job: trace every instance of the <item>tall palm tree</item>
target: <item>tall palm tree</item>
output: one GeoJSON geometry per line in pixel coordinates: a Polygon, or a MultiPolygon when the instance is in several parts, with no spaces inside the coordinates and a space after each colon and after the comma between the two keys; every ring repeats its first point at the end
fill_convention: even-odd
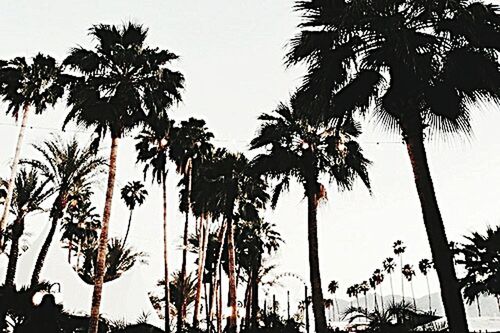
{"type": "Polygon", "coordinates": [[[429,281],[429,277],[428,276],[429,272],[433,267],[432,262],[428,259],[421,259],[419,262],[418,266],[421,273],[425,276],[426,280],[428,295],[429,309],[429,313],[432,311],[431,306],[432,303],[431,296],[429,281]]]}
{"type": "MultiPolygon", "coordinates": [[[[169,150],[169,158],[175,163],[177,170],[183,177],[181,184],[183,188],[181,191],[181,211],[185,213],[185,219],[183,239],[183,251],[180,283],[185,282],[187,259],[188,231],[189,231],[189,215],[192,208],[192,198],[191,192],[193,184],[193,172],[211,153],[213,146],[210,141],[214,136],[208,129],[204,120],[190,118],[186,121],[182,121],[180,125],[172,128],[171,138],[169,150]]],[[[177,316],[177,331],[180,332],[183,327],[186,308],[182,299],[179,303],[182,307],[177,316]]],[[[183,297],[182,293],[178,295],[183,297]]]]}
{"type": "Polygon", "coordinates": [[[12,230],[10,250],[9,258],[4,286],[13,288],[17,266],[17,262],[19,255],[19,241],[24,232],[25,218],[30,214],[44,210],[42,206],[47,199],[52,195],[53,189],[49,184],[50,180],[42,177],[36,169],[21,169],[16,178],[15,186],[11,208],[15,216],[12,230]]]}
{"type": "Polygon", "coordinates": [[[133,212],[136,206],[141,206],[144,202],[148,193],[143,184],[139,181],[132,181],[123,186],[121,190],[121,197],[130,211],[129,219],[127,229],[125,236],[123,240],[124,246],[129,234],[132,217],[133,212]]]}
{"type": "Polygon", "coordinates": [[[341,128],[337,128],[334,124],[315,119],[308,111],[307,104],[295,95],[291,97],[290,105],[281,103],[272,114],[264,114],[259,117],[263,122],[258,134],[251,142],[251,149],[266,148],[267,151],[257,156],[253,162],[255,170],[279,181],[274,191],[271,203],[274,208],[282,191],[287,189],[293,177],[302,184],[308,205],[308,229],[310,276],[312,290],[313,310],[315,321],[316,331],[320,333],[326,332],[327,326],[324,312],[319,259],[319,247],[317,235],[317,212],[319,201],[326,199],[326,190],[319,180],[323,174],[329,176],[330,181],[335,183],[340,190],[350,190],[357,177],[369,188],[369,182],[367,168],[370,163],[363,155],[360,147],[355,140],[360,134],[359,126],[354,122],[345,123],[341,128]]]}
{"type": "Polygon", "coordinates": [[[101,301],[107,246],[108,232],[116,173],[117,159],[119,141],[133,129],[144,124],[148,115],[165,115],[167,109],[175,102],[181,100],[180,90],[183,86],[184,79],[182,74],[169,69],[165,66],[179,57],[168,51],[146,46],[145,42],[148,30],[141,25],[129,23],[119,27],[107,25],[94,25],[90,30],[90,34],[97,42],[94,50],[78,47],[73,49],[63,63],[77,74],[70,88],[68,103],[71,108],[64,124],[74,121],[78,124],[95,130],[98,139],[102,139],[106,133],[110,132],[111,144],[109,163],[108,181],[99,244],[98,264],[93,296],[89,333],[97,333],[99,310],[101,301]]]}
{"type": "MultiPolygon", "coordinates": [[[[335,304],[335,307],[334,312],[336,309],[338,315],[339,313],[339,309],[336,293],[339,287],[338,281],[334,280],[332,280],[328,285],[328,291],[333,295],[335,304]]],[[[335,315],[333,320],[335,321],[335,315]]]]}
{"type": "Polygon", "coordinates": [[[380,295],[382,311],[384,311],[384,301],[382,288],[382,284],[384,280],[384,275],[381,269],[376,269],[372,275],[373,280],[375,284],[375,292],[377,287],[381,288],[380,289],[380,295]]]}
{"type": "Polygon", "coordinates": [[[2,234],[7,224],[15,182],[25,131],[30,113],[33,108],[36,114],[40,114],[44,112],[48,106],[52,106],[64,95],[65,76],[61,74],[61,70],[55,59],[50,56],[38,54],[29,62],[23,57],[17,57],[9,61],[0,61],[0,95],[8,105],[7,113],[11,113],[17,120],[21,111],[22,113],[22,119],[20,127],[14,156],[11,167],[11,174],[8,184],[4,207],[0,222],[0,248],[2,248],[3,239],[2,234]]]}
{"type": "Polygon", "coordinates": [[[237,320],[238,316],[237,299],[236,262],[235,233],[235,225],[239,220],[250,221],[257,221],[260,219],[259,210],[264,208],[269,197],[266,191],[267,185],[263,178],[252,170],[249,160],[242,154],[230,153],[220,149],[215,152],[216,157],[207,173],[207,178],[212,180],[212,189],[221,209],[221,213],[226,222],[227,234],[228,271],[229,283],[229,305],[231,309],[231,314],[228,319],[228,332],[233,333],[237,332],[237,320]]]}
{"type": "MultiPolygon", "coordinates": [[[[163,212],[163,245],[164,267],[163,285],[165,291],[164,300],[170,300],[170,294],[169,290],[170,284],[169,280],[168,247],[167,200],[167,180],[168,170],[167,165],[169,158],[168,150],[171,138],[170,132],[174,122],[164,118],[151,116],[146,122],[146,126],[136,138],[137,162],[141,163],[145,166],[143,170],[145,179],[150,171],[153,181],[162,186],[163,212]]],[[[165,332],[170,333],[170,306],[165,306],[165,332]]]]}
{"type": "Polygon", "coordinates": [[[413,278],[416,274],[414,269],[413,269],[412,265],[408,264],[406,264],[402,269],[402,273],[406,279],[407,279],[410,284],[412,293],[412,297],[415,310],[417,308],[416,303],[414,292],[413,283],[413,278]]]}
{"type": "Polygon", "coordinates": [[[69,200],[72,193],[74,193],[89,186],[104,169],[105,163],[105,159],[99,155],[92,149],[90,145],[82,146],[75,137],[66,142],[56,136],[39,144],[33,144],[34,149],[38,152],[41,157],[40,159],[29,159],[21,161],[38,169],[41,175],[51,180],[51,184],[54,188],[56,196],[50,211],[50,221],[51,225],[48,233],[36,260],[31,279],[31,285],[35,285],[39,282],[39,278],[50,246],[52,242],[59,221],[63,216],[69,200]]]}
{"type": "Polygon", "coordinates": [[[366,280],[359,284],[358,289],[361,294],[362,292],[365,298],[365,310],[368,311],[368,299],[367,294],[370,289],[370,285],[368,281],[366,281],[366,280]]]}
{"type": "Polygon", "coordinates": [[[393,245],[393,251],[396,256],[399,257],[400,262],[401,282],[402,297],[403,303],[405,298],[404,281],[405,275],[404,275],[403,254],[405,253],[406,247],[402,241],[400,240],[396,240],[393,245]]]}
{"type": "Polygon", "coordinates": [[[392,273],[394,272],[396,265],[394,258],[390,257],[387,257],[383,262],[383,266],[384,270],[389,276],[390,283],[391,289],[392,299],[392,303],[395,304],[395,300],[393,284],[392,273]]]}
{"type": "Polygon", "coordinates": [[[303,13],[304,19],[300,26],[302,32],[291,42],[292,48],[288,55],[289,63],[307,63],[308,69],[304,84],[304,91],[323,104],[319,112],[323,116],[342,120],[351,116],[353,110],[365,113],[371,97],[375,98],[375,112],[380,126],[400,132],[406,145],[422,210],[423,218],[441,288],[445,311],[451,331],[462,333],[468,332],[465,311],[447,239],[428,164],[424,141],[434,134],[471,134],[470,108],[480,102],[498,99],[500,76],[497,56],[500,24],[497,6],[480,1],[472,2],[456,0],[448,1],[392,1],[306,0],[297,2],[297,10],[303,13]],[[325,106],[339,104],[347,107],[340,111],[325,106]],[[375,96],[373,90],[381,90],[375,96]]]}
{"type": "Polygon", "coordinates": [[[465,236],[466,243],[460,244],[457,250],[458,257],[456,262],[466,271],[465,276],[459,280],[460,285],[463,290],[463,294],[468,304],[472,304],[474,301],[478,302],[479,296],[486,295],[490,295],[496,298],[499,312],[500,310],[500,226],[496,227],[488,227],[485,234],[474,232],[469,235],[465,236]]]}

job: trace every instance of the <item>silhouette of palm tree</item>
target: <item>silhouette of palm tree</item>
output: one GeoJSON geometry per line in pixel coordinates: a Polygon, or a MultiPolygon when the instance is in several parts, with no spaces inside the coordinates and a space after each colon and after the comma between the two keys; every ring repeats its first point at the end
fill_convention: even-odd
{"type": "Polygon", "coordinates": [[[388,275],[389,273],[389,279],[391,288],[392,302],[394,305],[395,303],[395,299],[393,286],[392,273],[394,272],[396,265],[396,264],[393,258],[391,257],[387,257],[383,262],[383,266],[384,270],[388,275]]]}
{"type": "Polygon", "coordinates": [[[419,262],[418,266],[421,273],[425,276],[426,280],[427,287],[428,293],[429,308],[429,312],[430,314],[432,310],[431,308],[431,304],[432,304],[430,288],[428,275],[429,271],[433,268],[432,262],[428,259],[421,259],[419,262]]]}
{"type": "Polygon", "coordinates": [[[128,237],[131,223],[132,219],[132,215],[134,210],[137,206],[141,206],[144,202],[148,193],[144,186],[145,185],[138,181],[132,181],[123,186],[121,190],[121,197],[130,211],[129,219],[127,229],[125,236],[123,240],[124,246],[128,237]]]}
{"type": "Polygon", "coordinates": [[[406,279],[407,279],[410,284],[412,293],[412,297],[415,310],[417,308],[416,303],[416,301],[414,293],[413,282],[413,278],[416,274],[413,268],[410,264],[406,264],[402,269],[402,273],[406,279]]]}

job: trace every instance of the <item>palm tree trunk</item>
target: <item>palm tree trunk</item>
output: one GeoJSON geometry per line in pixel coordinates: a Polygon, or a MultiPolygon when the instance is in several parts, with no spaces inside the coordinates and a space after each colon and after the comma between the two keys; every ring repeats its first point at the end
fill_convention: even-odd
{"type": "Polygon", "coordinates": [[[476,303],[478,311],[478,317],[481,317],[482,316],[480,303],[479,298],[479,296],[477,296],[476,299],[476,303]]]}
{"type": "Polygon", "coordinates": [[[383,313],[385,309],[384,308],[384,299],[382,287],[382,284],[380,284],[380,292],[381,308],[383,313]]]}
{"type": "Polygon", "coordinates": [[[411,282],[410,280],[410,285],[412,294],[413,302],[415,310],[417,310],[416,300],[415,297],[413,283],[413,279],[411,282]]]}
{"type": "Polygon", "coordinates": [[[10,209],[15,183],[20,156],[22,146],[26,127],[27,125],[30,108],[28,104],[25,104],[23,110],[23,115],[16,145],[14,157],[11,168],[11,173],[8,185],[6,198],[5,198],[3,214],[0,223],[0,252],[3,247],[4,243],[4,236],[3,234],[7,225],[10,209]]]}
{"type": "Polygon", "coordinates": [[[431,295],[429,281],[427,273],[425,276],[426,277],[426,281],[428,292],[428,296],[429,310],[429,314],[432,311],[431,306],[432,302],[431,304],[431,295]]]}
{"type": "Polygon", "coordinates": [[[401,278],[402,296],[402,300],[404,304],[405,295],[404,284],[404,280],[405,278],[403,272],[403,261],[402,254],[399,254],[400,260],[400,268],[401,278]]]}
{"type": "Polygon", "coordinates": [[[199,256],[198,260],[197,283],[196,294],[194,310],[193,321],[193,326],[198,329],[199,323],[199,309],[201,301],[201,294],[203,283],[205,262],[207,242],[208,242],[208,236],[209,232],[208,227],[209,218],[204,218],[203,213],[200,218],[201,219],[200,223],[199,256]]]}
{"type": "Polygon", "coordinates": [[[225,238],[226,230],[226,224],[224,220],[220,227],[218,238],[218,242],[220,245],[217,258],[214,264],[215,269],[215,273],[212,279],[213,288],[216,290],[211,294],[210,307],[211,311],[210,316],[210,323],[212,323],[213,317],[213,309],[215,308],[214,304],[218,306],[218,290],[220,289],[218,285],[219,284],[219,280],[221,276],[221,272],[219,264],[221,260],[223,249],[223,243],[225,238]]]}
{"type": "Polygon", "coordinates": [[[323,304],[323,295],[321,281],[319,259],[319,249],[317,233],[317,214],[318,200],[317,195],[309,191],[308,196],[308,236],[309,252],[310,274],[312,293],[312,302],[316,333],[327,333],[327,326],[323,304]]]}
{"type": "Polygon", "coordinates": [[[44,265],[44,263],[57,228],[58,220],[62,217],[64,209],[66,206],[66,196],[64,193],[60,193],[56,198],[52,209],[50,214],[51,220],[51,226],[37,258],[32,275],[30,285],[32,287],[36,286],[39,282],[41,271],[44,265]]]}
{"type": "Polygon", "coordinates": [[[404,126],[406,136],[405,137],[408,153],[412,166],[417,190],[420,201],[426,230],[441,289],[441,294],[445,311],[451,333],[464,333],[468,332],[468,328],[464,306],[453,262],[453,255],[450,249],[438,204],[428,164],[423,138],[421,121],[420,119],[416,130],[411,131],[407,130],[415,127],[404,126]]]}
{"type": "Polygon", "coordinates": [[[5,282],[5,287],[13,287],[14,285],[18,259],[19,257],[19,241],[23,233],[24,229],[24,218],[17,218],[14,223],[12,234],[12,239],[7,270],[5,282]]]}
{"type": "Polygon", "coordinates": [[[231,314],[228,321],[228,333],[236,333],[237,331],[238,310],[237,305],[237,296],[236,273],[235,269],[236,267],[236,260],[234,240],[234,231],[233,218],[229,217],[227,220],[228,242],[228,255],[229,273],[228,271],[229,279],[229,305],[231,309],[231,314]]]}
{"type": "Polygon", "coordinates": [[[259,299],[259,278],[258,273],[259,269],[257,266],[253,267],[253,271],[251,275],[252,281],[251,279],[252,285],[251,287],[252,291],[252,300],[251,302],[252,306],[252,310],[250,322],[250,327],[254,329],[258,329],[258,321],[259,299]]]}
{"type": "Polygon", "coordinates": [[[222,333],[222,282],[221,278],[222,274],[222,266],[219,262],[219,269],[218,267],[219,274],[217,283],[218,285],[217,290],[218,288],[217,297],[218,297],[217,304],[217,331],[218,333],[222,333]]]}
{"type": "Polygon", "coordinates": [[[131,225],[132,218],[133,214],[133,210],[131,208],[129,216],[128,224],[125,236],[122,243],[123,245],[121,246],[125,247],[126,242],[128,238],[129,233],[131,225]]]}
{"type": "Polygon", "coordinates": [[[392,302],[394,306],[395,303],[395,298],[393,285],[392,272],[389,274],[390,282],[391,290],[392,298],[392,302]]]}
{"type": "Polygon", "coordinates": [[[162,183],[163,205],[163,244],[164,266],[164,278],[165,300],[165,332],[170,333],[170,301],[169,278],[168,251],[168,245],[167,210],[167,175],[165,172],[162,177],[162,183]]]}
{"type": "MultiPolygon", "coordinates": [[[[189,216],[190,208],[191,184],[192,174],[191,159],[189,159],[187,165],[186,177],[187,177],[187,200],[185,216],[185,221],[183,239],[183,245],[182,264],[180,278],[180,290],[183,291],[184,287],[185,278],[187,273],[187,256],[188,238],[189,216]]],[[[179,307],[177,315],[177,332],[181,333],[183,327],[186,309],[186,306],[184,296],[184,292],[180,292],[179,295],[180,298],[179,303],[179,307]]]]}
{"type": "Polygon", "coordinates": [[[104,210],[103,213],[102,226],[99,241],[97,260],[97,267],[94,282],[94,286],[88,333],[97,333],[98,331],[100,309],[106,262],[108,235],[109,224],[111,215],[112,201],[116,175],[119,138],[113,135],[112,139],[109,162],[109,167],[107,187],[104,210]]]}

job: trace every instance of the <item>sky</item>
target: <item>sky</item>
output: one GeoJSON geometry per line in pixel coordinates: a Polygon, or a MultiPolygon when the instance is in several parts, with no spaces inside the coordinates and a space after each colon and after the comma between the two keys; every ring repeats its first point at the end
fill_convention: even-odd
{"type": "MultiPolygon", "coordinates": [[[[303,67],[285,68],[284,63],[288,40],[296,34],[300,19],[289,0],[233,1],[228,0],[194,1],[175,0],[41,1],[1,1],[0,40],[0,59],[8,59],[18,56],[32,57],[38,52],[49,54],[61,61],[73,46],[93,47],[88,31],[92,24],[120,24],[129,20],[149,27],[148,45],[168,50],[181,56],[171,67],[181,71],[187,80],[182,102],[171,111],[172,118],[179,120],[195,117],[206,119],[208,128],[215,134],[215,145],[248,153],[248,144],[255,135],[259,125],[257,118],[262,112],[269,112],[281,101],[285,101],[300,83],[303,67]]],[[[388,134],[376,128],[373,120],[369,116],[363,120],[365,134],[359,139],[366,156],[373,162],[370,172],[373,195],[358,182],[352,191],[340,193],[332,186],[328,186],[328,200],[319,208],[319,235],[321,272],[324,288],[332,279],[339,280],[341,296],[345,298],[345,289],[352,284],[367,280],[385,258],[392,255],[392,243],[399,238],[408,246],[403,259],[416,267],[419,259],[431,257],[406,148],[397,134],[388,134]]],[[[445,140],[437,138],[427,142],[428,157],[438,199],[449,239],[462,242],[462,236],[472,231],[484,231],[488,225],[498,225],[500,221],[500,134],[496,125],[500,123],[499,106],[483,105],[473,109],[475,134],[471,139],[451,138],[445,140]]],[[[296,184],[280,200],[275,211],[266,211],[266,219],[275,224],[286,242],[272,261],[278,265],[274,273],[292,272],[308,280],[306,205],[300,185],[296,184]]],[[[145,204],[136,210],[129,240],[136,249],[149,253],[149,265],[141,268],[147,277],[146,284],[153,286],[162,275],[162,209],[160,188],[148,183],[149,196],[145,204]]],[[[119,149],[117,183],[111,218],[111,235],[124,237],[129,211],[120,199],[118,190],[130,180],[143,180],[142,167],[137,165],[133,138],[125,138],[119,149]]],[[[57,134],[67,139],[76,134],[83,144],[88,142],[91,134],[71,125],[66,133],[59,131],[66,112],[64,102],[42,115],[31,117],[22,154],[24,158],[34,156],[30,145],[57,134]]],[[[183,217],[177,212],[178,196],[176,185],[179,180],[172,167],[169,177],[169,223],[171,268],[180,269],[183,217]]],[[[18,130],[13,119],[5,114],[6,104],[0,104],[0,175],[7,178],[18,130]]],[[[34,239],[48,219],[47,213],[27,219],[27,229],[34,239]]],[[[105,176],[96,190],[96,206],[102,211],[105,181],[105,176]]],[[[427,294],[425,280],[417,277],[414,284],[416,297],[427,294]]],[[[430,279],[432,291],[438,291],[437,277],[432,272],[430,279]]],[[[294,281],[282,281],[287,289],[297,289],[294,281]]],[[[109,154],[109,140],[103,142],[102,155],[109,154]]]]}

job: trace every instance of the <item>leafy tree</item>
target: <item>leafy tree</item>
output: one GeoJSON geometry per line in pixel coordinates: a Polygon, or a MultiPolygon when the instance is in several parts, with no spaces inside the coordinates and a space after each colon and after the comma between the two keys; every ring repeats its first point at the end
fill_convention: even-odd
{"type": "Polygon", "coordinates": [[[116,171],[116,163],[120,138],[124,137],[133,129],[143,125],[149,115],[165,115],[168,108],[174,103],[181,100],[180,91],[183,87],[183,74],[168,69],[166,65],[179,57],[168,51],[146,46],[145,42],[148,30],[139,24],[127,23],[120,27],[101,24],[92,26],[89,33],[97,42],[94,50],[77,47],[72,49],[64,64],[77,73],[70,88],[68,103],[71,108],[65,122],[74,121],[81,126],[94,129],[99,140],[109,131],[111,139],[108,180],[99,245],[99,253],[95,287],[93,297],[89,333],[97,333],[99,312],[105,268],[108,233],[116,171]]]}
{"type": "Polygon", "coordinates": [[[335,118],[340,124],[354,113],[363,114],[373,105],[380,127],[400,132],[408,151],[423,214],[423,218],[440,284],[445,309],[451,332],[467,333],[467,322],[453,263],[428,164],[424,141],[436,134],[471,134],[471,109],[479,103],[498,99],[500,80],[498,57],[500,34],[499,14],[497,6],[479,1],[391,1],[307,0],[297,2],[296,7],[304,16],[299,35],[292,40],[288,59],[290,64],[306,63],[308,70],[302,91],[312,102],[313,111],[324,118],[335,118]]]}
{"type": "Polygon", "coordinates": [[[50,56],[38,54],[29,62],[23,57],[17,57],[8,61],[0,61],[0,95],[8,105],[7,113],[10,113],[17,120],[22,109],[22,119],[11,169],[11,175],[8,183],[3,211],[0,222],[0,248],[2,248],[3,239],[2,234],[8,222],[9,213],[22,146],[24,137],[24,133],[27,126],[30,112],[34,109],[36,114],[40,114],[44,112],[48,106],[52,106],[61,98],[64,93],[64,88],[67,81],[66,76],[61,74],[61,70],[55,59],[50,56]]]}
{"type": "Polygon", "coordinates": [[[324,175],[328,176],[330,181],[335,183],[339,190],[347,190],[351,189],[356,178],[360,178],[368,188],[369,186],[367,168],[370,163],[363,155],[360,146],[355,140],[360,134],[359,126],[354,122],[345,123],[341,128],[337,128],[330,122],[324,122],[315,118],[309,111],[305,103],[295,95],[291,98],[290,105],[281,103],[273,113],[261,115],[259,119],[263,121],[257,137],[252,140],[251,149],[266,148],[265,152],[258,155],[253,162],[255,171],[263,174],[278,181],[272,197],[272,206],[274,208],[282,191],[288,189],[291,179],[295,178],[304,187],[304,193],[308,203],[308,229],[310,276],[312,289],[313,309],[316,327],[316,331],[320,333],[326,332],[327,328],[323,305],[323,293],[321,285],[320,267],[318,254],[319,248],[317,237],[317,210],[319,202],[326,199],[326,189],[320,182],[320,176],[324,175]]]}
{"type": "Polygon", "coordinates": [[[39,282],[39,278],[50,246],[51,246],[53,239],[59,220],[64,216],[64,212],[67,207],[71,194],[89,186],[95,180],[96,176],[104,170],[105,160],[94,151],[90,145],[82,146],[75,137],[66,142],[55,136],[39,144],[33,144],[34,149],[38,152],[41,157],[40,159],[30,159],[22,162],[30,165],[39,170],[40,175],[50,180],[51,185],[54,189],[56,196],[50,211],[50,221],[51,225],[48,233],[36,260],[30,284],[35,285],[39,282]]]}
{"type": "Polygon", "coordinates": [[[29,170],[24,168],[17,174],[11,209],[15,216],[11,235],[12,241],[10,247],[10,251],[5,282],[4,287],[13,287],[14,284],[19,254],[19,242],[24,232],[25,218],[32,213],[39,212],[44,210],[42,206],[53,193],[53,189],[49,185],[50,180],[42,177],[36,169],[29,170]]]}
{"type": "Polygon", "coordinates": [[[133,181],[126,184],[121,190],[121,197],[130,211],[129,219],[127,229],[125,236],[123,241],[125,245],[129,234],[132,217],[133,212],[136,206],[141,206],[144,202],[148,193],[144,186],[145,185],[138,181],[133,181]]]}

